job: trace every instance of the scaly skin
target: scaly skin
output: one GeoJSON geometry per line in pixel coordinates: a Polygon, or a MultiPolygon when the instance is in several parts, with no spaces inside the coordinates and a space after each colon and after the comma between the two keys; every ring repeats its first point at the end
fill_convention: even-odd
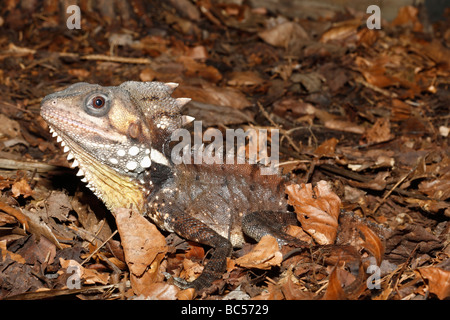
{"type": "Polygon", "coordinates": [[[172,133],[182,126],[181,107],[191,99],[174,99],[170,95],[177,85],[173,83],[147,82],[126,82],[116,87],[105,87],[83,83],[75,84],[62,91],[49,95],[43,99],[41,113],[53,133],[63,145],[69,159],[74,159],[74,166],[78,166],[88,185],[111,211],[131,205],[163,230],[174,232],[187,239],[212,246],[215,250],[200,277],[188,285],[200,289],[207,287],[225,271],[226,257],[230,255],[233,246],[240,246],[245,242],[244,234],[257,240],[267,234],[273,235],[281,245],[290,242],[302,247],[306,244],[284,233],[288,221],[292,221],[293,215],[287,211],[284,190],[285,181],[277,175],[261,176],[258,166],[245,164],[241,165],[174,164],[170,158],[170,138],[172,133]]]}

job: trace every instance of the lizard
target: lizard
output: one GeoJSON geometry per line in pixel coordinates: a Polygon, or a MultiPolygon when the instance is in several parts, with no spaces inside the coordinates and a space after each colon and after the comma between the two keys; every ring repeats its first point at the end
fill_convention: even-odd
{"type": "Polygon", "coordinates": [[[174,164],[171,158],[171,137],[173,132],[184,125],[186,117],[181,114],[181,108],[189,102],[190,98],[173,98],[172,94],[176,87],[177,83],[127,81],[118,86],[107,87],[96,84],[76,83],[63,90],[48,95],[41,101],[41,115],[48,125],[49,129],[61,144],[69,160],[73,160],[72,167],[79,167],[79,174],[97,197],[101,199],[112,213],[115,209],[132,207],[163,230],[176,233],[182,238],[213,247],[214,251],[199,277],[193,281],[184,283],[184,288],[191,287],[200,290],[208,287],[226,271],[226,258],[231,255],[233,248],[242,246],[250,238],[258,241],[265,235],[273,235],[280,246],[290,243],[302,248],[309,245],[285,232],[288,225],[297,223],[295,214],[289,210],[285,194],[286,178],[280,175],[261,175],[258,165],[250,164],[174,164]]]}

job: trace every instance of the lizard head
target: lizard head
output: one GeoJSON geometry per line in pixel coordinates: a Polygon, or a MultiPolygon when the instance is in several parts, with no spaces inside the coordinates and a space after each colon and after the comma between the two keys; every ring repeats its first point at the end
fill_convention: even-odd
{"type": "Polygon", "coordinates": [[[177,85],[173,83],[149,82],[136,82],[130,81],[116,87],[104,87],[95,84],[77,83],[63,90],[46,96],[41,102],[41,115],[48,124],[51,131],[64,148],[69,160],[73,160],[72,166],[80,169],[79,175],[84,175],[89,188],[104,201],[108,208],[128,207],[131,203],[141,210],[145,193],[150,191],[146,188],[145,175],[149,174],[152,163],[171,167],[171,162],[165,151],[171,132],[182,126],[181,107],[191,99],[175,99],[170,96],[177,85]]]}

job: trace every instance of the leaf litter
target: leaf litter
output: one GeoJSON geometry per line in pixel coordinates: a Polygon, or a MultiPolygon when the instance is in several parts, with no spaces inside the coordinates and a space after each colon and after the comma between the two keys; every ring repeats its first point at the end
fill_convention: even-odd
{"type": "Polygon", "coordinates": [[[444,12],[443,20],[433,24],[421,19],[420,9],[410,6],[401,8],[393,22],[383,21],[382,31],[364,28],[366,16],[354,10],[340,12],[331,7],[311,7],[296,11],[279,4],[276,12],[265,0],[256,6],[213,1],[175,1],[151,6],[137,5],[132,8],[123,0],[120,12],[106,10],[103,2],[85,8],[95,19],[83,20],[83,29],[67,34],[65,22],[58,11],[58,0],[46,1],[42,12],[34,1],[14,0],[0,6],[0,23],[10,32],[0,35],[1,86],[0,115],[0,299],[49,299],[63,295],[84,299],[229,299],[233,297],[258,300],[379,299],[399,300],[448,299],[450,295],[449,264],[450,210],[449,111],[449,10],[444,12]],[[199,295],[191,289],[179,290],[164,274],[191,280],[200,274],[209,255],[209,248],[162,233],[146,220],[126,208],[111,215],[75,176],[58,146],[51,139],[45,124],[38,115],[40,98],[79,80],[115,86],[126,80],[179,82],[176,95],[194,98],[184,111],[210,128],[280,128],[280,166],[292,179],[285,193],[300,223],[288,228],[288,233],[312,245],[308,250],[297,250],[289,245],[279,248],[270,236],[235,250],[227,263],[227,273],[208,290],[199,295]],[[370,284],[371,274],[368,270],[376,270],[380,278],[370,284]],[[24,18],[33,10],[40,16],[36,19],[24,18]],[[77,270],[77,284],[69,270],[77,270]]]}

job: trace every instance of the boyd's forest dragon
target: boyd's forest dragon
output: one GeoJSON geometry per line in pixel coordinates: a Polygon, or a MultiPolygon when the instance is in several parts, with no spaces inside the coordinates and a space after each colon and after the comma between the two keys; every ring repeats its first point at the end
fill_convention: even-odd
{"type": "Polygon", "coordinates": [[[74,166],[78,166],[88,187],[103,201],[110,210],[133,207],[163,230],[176,233],[183,238],[213,247],[214,251],[200,276],[186,287],[205,288],[222,275],[226,268],[226,257],[230,256],[233,247],[240,247],[249,236],[257,241],[265,235],[273,235],[280,245],[290,243],[303,249],[307,244],[285,233],[288,224],[297,224],[295,213],[289,212],[285,196],[285,181],[280,175],[261,175],[258,165],[242,164],[174,164],[171,158],[171,136],[174,131],[182,127],[184,118],[179,110],[191,99],[183,98],[174,99],[171,94],[178,84],[173,83],[129,81],[115,87],[105,87],[95,84],[77,83],[62,91],[47,95],[42,102],[41,113],[53,134],[63,146],[74,166]]]}

